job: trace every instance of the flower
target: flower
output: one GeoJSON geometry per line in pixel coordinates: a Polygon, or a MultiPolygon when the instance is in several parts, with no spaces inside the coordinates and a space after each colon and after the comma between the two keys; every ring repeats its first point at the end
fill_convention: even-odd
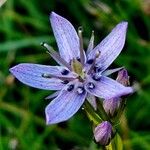
{"type": "Polygon", "coordinates": [[[104,146],[108,145],[112,137],[113,132],[112,127],[112,126],[108,121],[104,121],[98,125],[94,130],[94,135],[96,142],[97,142],[104,146]]]}
{"type": "Polygon", "coordinates": [[[51,48],[48,44],[42,43],[43,46],[46,47],[49,53],[57,62],[61,66],[50,66],[42,65],[27,63],[23,63],[15,66],[10,69],[10,72],[19,80],[25,84],[37,88],[47,90],[55,90],[58,92],[51,97],[56,96],[45,109],[46,116],[46,120],[47,124],[53,124],[68,120],[70,118],[77,112],[84,102],[88,94],[96,96],[105,99],[109,99],[118,96],[118,97],[124,95],[131,93],[133,91],[131,87],[126,87],[105,75],[107,71],[106,70],[110,64],[114,61],[121,51],[124,45],[126,36],[127,22],[123,22],[119,23],[105,39],[93,49],[94,36],[92,35],[88,48],[87,53],[84,52],[83,47],[82,36],[82,32],[81,27],[77,34],[74,28],[70,22],[64,18],[53,12],[50,15],[50,20],[53,31],[55,36],[59,51],[59,54],[51,48]]]}
{"type": "MultiPolygon", "coordinates": [[[[121,107],[122,102],[124,102],[124,101],[123,99],[119,97],[114,97],[116,98],[106,99],[103,101],[103,105],[104,109],[109,116],[112,117],[116,116],[117,114],[118,109],[121,107]]],[[[128,73],[126,69],[122,69],[122,70],[118,72],[118,75],[116,81],[120,83],[125,86],[129,85],[129,78],[128,73]]]]}

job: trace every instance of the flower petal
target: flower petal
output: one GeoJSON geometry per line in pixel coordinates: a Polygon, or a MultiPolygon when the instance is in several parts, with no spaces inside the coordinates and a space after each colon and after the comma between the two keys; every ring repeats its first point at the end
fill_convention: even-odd
{"type": "Polygon", "coordinates": [[[133,89],[130,87],[126,87],[114,80],[110,78],[103,76],[102,75],[99,81],[96,81],[91,78],[88,79],[88,81],[86,81],[85,87],[87,91],[91,94],[104,99],[108,99],[116,97],[118,97],[129,94],[133,92],[133,89]],[[90,82],[90,87],[89,85],[90,82]]]}
{"type": "Polygon", "coordinates": [[[45,110],[46,116],[46,120],[47,124],[53,124],[65,121],[72,117],[79,109],[85,100],[86,94],[86,90],[84,93],[80,94],[79,95],[76,88],[71,91],[68,91],[66,87],[69,85],[66,85],[66,86],[54,100],[47,106],[45,110]]]}
{"type": "Polygon", "coordinates": [[[123,69],[125,67],[120,67],[118,68],[105,70],[103,73],[102,71],[102,75],[107,76],[108,76],[123,69]]]}
{"type": "Polygon", "coordinates": [[[94,47],[94,31],[92,31],[92,33],[89,43],[86,53],[87,56],[93,49],[94,47]]]}
{"type": "Polygon", "coordinates": [[[53,12],[52,12],[50,16],[50,20],[53,31],[57,42],[60,54],[62,58],[63,58],[68,62],[74,58],[76,58],[80,57],[79,44],[79,38],[74,28],[70,22],[66,19],[60,16],[53,12]]]}
{"type": "Polygon", "coordinates": [[[87,97],[88,102],[92,105],[95,110],[97,110],[97,108],[96,97],[88,93],[86,99],[87,97]]]}
{"type": "Polygon", "coordinates": [[[94,58],[95,57],[95,53],[98,51],[100,51],[100,55],[98,60],[97,58],[97,64],[100,66],[101,70],[105,70],[116,58],[120,53],[124,45],[126,36],[126,32],[128,23],[126,22],[122,22],[118,24],[107,37],[103,40],[102,41],[102,42],[95,47],[93,51],[92,50],[90,54],[89,52],[88,59],[94,58]]]}
{"type": "Polygon", "coordinates": [[[55,98],[59,95],[60,91],[58,91],[54,92],[54,93],[50,95],[45,98],[47,100],[55,98]]]}
{"type": "Polygon", "coordinates": [[[61,77],[65,77],[69,78],[71,77],[75,78],[75,75],[71,72],[68,73],[68,75],[62,75],[61,72],[64,69],[68,70],[64,67],[56,66],[51,66],[41,65],[35,64],[23,63],[18,65],[17,65],[11,68],[10,71],[16,78],[25,84],[26,84],[33,87],[41,89],[52,90],[61,90],[64,85],[60,79],[52,78],[47,78],[43,77],[43,74],[51,74],[55,76],[61,77]]]}

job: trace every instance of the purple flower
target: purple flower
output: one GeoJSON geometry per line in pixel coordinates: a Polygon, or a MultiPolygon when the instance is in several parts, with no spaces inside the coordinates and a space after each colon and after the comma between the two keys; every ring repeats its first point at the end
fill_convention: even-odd
{"type": "MultiPolygon", "coordinates": [[[[106,99],[103,101],[103,105],[104,109],[109,116],[112,117],[116,116],[117,114],[118,109],[121,107],[121,102],[122,104],[123,99],[119,97],[114,97],[116,98],[106,99]]],[[[116,81],[120,83],[125,86],[129,85],[129,78],[128,73],[126,69],[122,69],[122,70],[118,72],[118,75],[116,81]]]]}
{"type": "Polygon", "coordinates": [[[100,144],[105,146],[108,145],[112,137],[113,132],[112,127],[112,126],[108,121],[104,121],[98,125],[94,130],[94,135],[96,142],[100,143],[100,144]]]}
{"type": "Polygon", "coordinates": [[[133,91],[131,87],[126,87],[105,75],[107,71],[106,70],[113,61],[114,61],[121,51],[124,45],[126,36],[127,22],[123,22],[119,23],[105,39],[93,49],[94,37],[92,35],[88,48],[87,53],[85,53],[83,49],[82,35],[82,31],[83,30],[79,29],[79,34],[77,34],[73,26],[69,21],[53,12],[52,12],[50,16],[50,20],[51,24],[57,43],[59,51],[59,54],[51,48],[48,44],[44,43],[42,45],[47,48],[49,53],[61,66],[49,66],[34,64],[26,63],[20,64],[11,68],[10,71],[16,78],[25,84],[36,88],[48,90],[55,90],[58,92],[51,97],[55,97],[49,105],[45,109],[46,116],[46,120],[47,124],[52,124],[61,122],[67,120],[71,117],[77,112],[84,102],[88,94],[96,96],[105,99],[109,99],[118,96],[118,97],[124,95],[131,93],[133,91]]]}

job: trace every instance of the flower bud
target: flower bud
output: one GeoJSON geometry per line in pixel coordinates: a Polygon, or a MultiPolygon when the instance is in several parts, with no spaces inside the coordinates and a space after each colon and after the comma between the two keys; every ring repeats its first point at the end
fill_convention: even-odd
{"type": "Polygon", "coordinates": [[[111,99],[107,99],[103,101],[103,105],[104,109],[108,116],[112,117],[116,115],[117,114],[117,110],[119,109],[121,102],[121,98],[113,98],[111,99]]]}
{"type": "Polygon", "coordinates": [[[130,85],[129,84],[129,78],[128,73],[126,69],[122,69],[122,70],[118,72],[118,75],[116,81],[117,81],[123,85],[126,86],[130,85]]]}
{"type": "Polygon", "coordinates": [[[98,125],[94,130],[94,135],[96,142],[100,143],[100,144],[105,146],[108,145],[112,137],[113,131],[112,130],[112,126],[108,121],[104,121],[98,125]]]}
{"type": "MultiPolygon", "coordinates": [[[[115,117],[117,114],[117,112],[121,105],[122,101],[123,100],[119,97],[115,97],[117,98],[107,99],[106,98],[103,102],[103,105],[104,109],[106,112],[110,117],[115,117]]],[[[123,85],[125,86],[129,85],[129,77],[126,69],[122,69],[122,70],[118,72],[118,75],[116,81],[117,81],[123,85]]]]}

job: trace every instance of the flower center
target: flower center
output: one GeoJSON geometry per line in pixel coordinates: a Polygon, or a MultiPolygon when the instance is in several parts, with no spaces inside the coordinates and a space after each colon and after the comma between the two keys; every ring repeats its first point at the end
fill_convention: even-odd
{"type": "Polygon", "coordinates": [[[80,81],[84,81],[85,77],[85,71],[83,70],[83,66],[77,59],[73,59],[71,62],[71,66],[73,71],[78,74],[78,78],[80,81]]]}

